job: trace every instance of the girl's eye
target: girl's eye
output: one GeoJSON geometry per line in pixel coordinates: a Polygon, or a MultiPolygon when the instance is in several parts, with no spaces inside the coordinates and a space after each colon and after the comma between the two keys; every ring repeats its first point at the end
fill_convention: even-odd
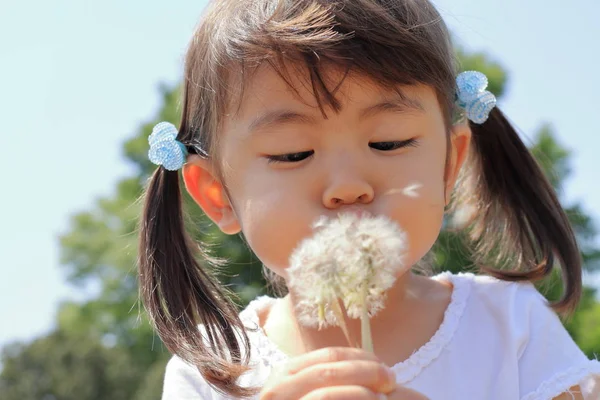
{"type": "Polygon", "coordinates": [[[417,141],[414,137],[410,139],[401,141],[397,141],[375,142],[369,143],[369,147],[377,150],[384,151],[390,151],[406,147],[414,147],[417,145],[417,141]]]}
{"type": "Polygon", "coordinates": [[[314,150],[300,152],[296,153],[292,153],[277,155],[271,155],[265,156],[269,163],[296,163],[304,160],[310,157],[314,154],[314,150]]]}
{"type": "MultiPolygon", "coordinates": [[[[265,157],[269,163],[298,163],[314,155],[314,150],[310,150],[308,151],[276,155],[267,155],[265,157]]],[[[401,141],[397,141],[375,142],[369,143],[369,147],[381,151],[392,151],[400,148],[409,147],[415,147],[417,144],[417,139],[412,138],[410,139],[401,141]]]]}

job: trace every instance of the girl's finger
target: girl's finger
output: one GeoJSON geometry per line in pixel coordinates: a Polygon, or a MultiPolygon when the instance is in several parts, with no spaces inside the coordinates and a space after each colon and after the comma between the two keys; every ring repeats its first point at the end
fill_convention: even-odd
{"type": "Polygon", "coordinates": [[[345,400],[349,399],[358,400],[383,400],[388,398],[384,394],[376,393],[362,386],[336,386],[338,387],[324,388],[315,390],[300,398],[300,400],[319,400],[323,399],[334,400],[345,400]]]}
{"type": "Polygon", "coordinates": [[[329,347],[310,352],[297,357],[287,365],[287,374],[294,374],[304,369],[314,365],[325,363],[331,363],[350,360],[368,360],[377,362],[381,362],[373,353],[362,350],[362,349],[346,347],[329,347]]]}
{"type": "Polygon", "coordinates": [[[387,394],[386,399],[391,400],[430,400],[426,396],[411,389],[405,387],[397,386],[395,390],[391,393],[387,394]]]}
{"type": "Polygon", "coordinates": [[[322,388],[353,385],[360,386],[373,392],[384,393],[392,392],[396,387],[395,377],[388,367],[376,361],[352,360],[318,364],[303,369],[295,374],[284,377],[272,390],[278,394],[272,396],[272,400],[297,399],[311,392],[322,388]]]}

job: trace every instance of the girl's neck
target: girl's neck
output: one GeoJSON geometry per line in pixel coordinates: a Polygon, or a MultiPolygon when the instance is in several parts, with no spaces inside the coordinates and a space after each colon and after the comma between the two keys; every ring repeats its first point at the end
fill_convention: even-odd
{"type": "MultiPolygon", "coordinates": [[[[427,342],[441,324],[445,310],[449,304],[452,290],[451,284],[408,273],[397,279],[395,284],[387,293],[384,309],[371,319],[371,326],[375,350],[379,357],[391,365],[406,358],[417,348],[427,342]],[[407,344],[406,348],[397,344],[401,339],[407,344]]],[[[292,293],[275,303],[264,317],[263,329],[269,338],[288,356],[296,356],[319,348],[349,345],[340,327],[331,327],[320,330],[305,327],[299,324],[294,305],[296,301],[292,293]]],[[[360,346],[360,320],[347,320],[347,325],[352,341],[360,346]]]]}

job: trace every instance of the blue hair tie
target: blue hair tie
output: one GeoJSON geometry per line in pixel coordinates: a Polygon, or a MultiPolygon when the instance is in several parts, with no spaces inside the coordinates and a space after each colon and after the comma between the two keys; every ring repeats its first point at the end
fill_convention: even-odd
{"type": "Polygon", "coordinates": [[[456,104],[464,110],[468,119],[477,124],[482,124],[487,120],[490,112],[496,105],[496,97],[490,92],[486,90],[488,83],[488,79],[483,73],[476,71],[466,71],[459,74],[456,79],[457,88],[456,97],[456,104]]]}
{"type": "Polygon", "coordinates": [[[160,122],[154,127],[152,132],[148,139],[150,146],[148,155],[151,162],[157,165],[161,166],[170,171],[175,171],[180,169],[185,162],[188,154],[186,147],[180,142],[176,140],[178,133],[177,129],[173,124],[166,122],[160,122]]]}

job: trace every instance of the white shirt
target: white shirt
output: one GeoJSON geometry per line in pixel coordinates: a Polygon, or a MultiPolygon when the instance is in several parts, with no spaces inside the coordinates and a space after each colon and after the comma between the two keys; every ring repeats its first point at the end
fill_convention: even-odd
{"type": "MultiPolygon", "coordinates": [[[[588,359],[579,349],[540,293],[531,284],[506,282],[489,277],[470,274],[453,274],[446,272],[432,278],[453,283],[453,292],[442,323],[433,337],[406,360],[393,366],[399,384],[422,393],[432,400],[550,400],[576,385],[581,386],[585,399],[600,400],[600,362],[588,359]]],[[[175,355],[167,364],[162,400],[180,400],[203,399],[220,400],[227,399],[212,389],[196,369],[175,355]]],[[[251,360],[252,370],[240,377],[239,383],[244,386],[262,386],[274,367],[288,359],[262,331],[247,331],[251,346],[251,360]]],[[[276,299],[262,295],[253,301],[239,315],[246,327],[258,328],[258,311],[270,306],[276,299]]]]}

